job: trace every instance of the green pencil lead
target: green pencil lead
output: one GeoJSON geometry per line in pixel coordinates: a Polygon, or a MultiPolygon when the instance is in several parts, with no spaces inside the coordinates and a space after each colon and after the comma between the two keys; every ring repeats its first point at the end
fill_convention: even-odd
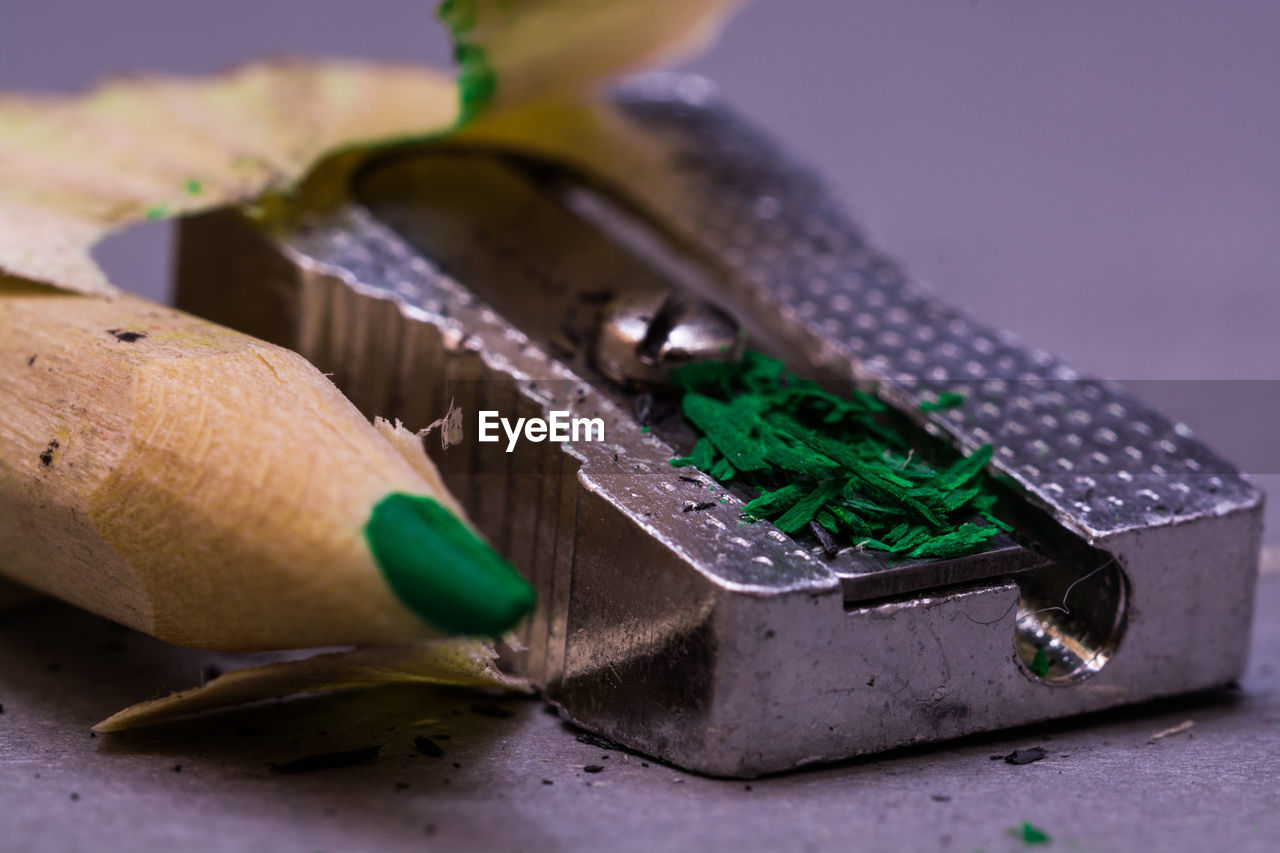
{"type": "Polygon", "coordinates": [[[363,532],[383,575],[402,603],[427,622],[447,633],[481,636],[499,636],[519,623],[532,609],[536,595],[527,581],[502,557],[451,511],[430,497],[391,493],[374,506],[363,532]]]}

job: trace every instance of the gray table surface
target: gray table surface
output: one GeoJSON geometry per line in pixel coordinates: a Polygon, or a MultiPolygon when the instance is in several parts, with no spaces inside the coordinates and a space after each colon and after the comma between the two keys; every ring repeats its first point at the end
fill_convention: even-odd
{"type": "Polygon", "coordinates": [[[132,733],[93,737],[89,726],[124,705],[196,683],[204,666],[237,666],[242,658],[172,647],[63,605],[45,602],[0,614],[0,851],[381,851],[438,850],[783,851],[870,850],[1275,851],[1280,832],[1280,575],[1272,571],[1260,583],[1250,667],[1239,688],[925,747],[743,783],[702,778],[626,752],[588,745],[537,701],[425,687],[394,687],[270,703],[132,733]],[[379,759],[364,765],[297,775],[273,774],[267,763],[376,744],[383,746],[379,759]],[[1042,761],[1017,767],[993,757],[1034,745],[1048,750],[1042,761]],[[1027,820],[1052,839],[1031,848],[1009,834],[1027,820]],[[416,754],[413,738],[431,735],[446,754],[438,758],[416,754]],[[512,716],[498,719],[472,710],[477,704],[507,708],[512,716]],[[1190,730],[1152,742],[1154,733],[1193,720],[1190,730]]]}

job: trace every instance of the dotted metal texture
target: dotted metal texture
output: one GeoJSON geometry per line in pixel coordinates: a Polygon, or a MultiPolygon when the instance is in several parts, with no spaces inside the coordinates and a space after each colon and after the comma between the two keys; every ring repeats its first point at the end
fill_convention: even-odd
{"type": "Polygon", "coordinates": [[[878,393],[966,451],[990,442],[997,449],[993,464],[1065,525],[1094,541],[1129,529],[1159,526],[1251,507],[1261,502],[1260,492],[1229,463],[1197,439],[1184,424],[1172,422],[1112,382],[1083,375],[1048,352],[1023,345],[1015,335],[982,325],[949,305],[869,243],[827,183],[723,102],[712,85],[696,77],[663,73],[632,79],[615,93],[615,108],[665,145],[678,192],[669,193],[670,208],[655,211],[709,253],[720,258],[792,327],[812,337],[817,349],[846,359],[852,375],[875,383],[878,393]],[[963,395],[966,402],[952,410],[921,414],[917,405],[946,391],[963,395]]]}

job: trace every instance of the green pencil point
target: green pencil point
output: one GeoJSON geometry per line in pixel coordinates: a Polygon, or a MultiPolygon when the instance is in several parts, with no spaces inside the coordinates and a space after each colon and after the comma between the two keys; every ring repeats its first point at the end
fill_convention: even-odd
{"type": "Polygon", "coordinates": [[[462,521],[433,498],[391,492],[374,507],[364,532],[376,561],[394,592],[408,608],[436,628],[451,634],[498,636],[513,627],[532,610],[536,594],[526,580],[504,559],[462,521]]]}

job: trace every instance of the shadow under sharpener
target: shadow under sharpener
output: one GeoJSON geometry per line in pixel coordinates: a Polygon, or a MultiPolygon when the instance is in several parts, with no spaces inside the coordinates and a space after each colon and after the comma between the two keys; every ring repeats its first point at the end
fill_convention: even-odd
{"type": "Polygon", "coordinates": [[[1189,433],[1110,383],[1084,376],[945,305],[872,247],[821,180],[723,102],[705,80],[653,74],[624,84],[606,107],[670,164],[645,216],[629,205],[627,185],[603,189],[557,168],[494,150],[409,146],[339,170],[341,203],[267,226],[240,210],[219,210],[182,222],[177,296],[181,307],[295,349],[325,371],[365,413],[397,418],[416,430],[440,417],[452,400],[467,416],[461,445],[431,451],[473,521],[539,590],[539,605],[508,662],[532,680],[567,719],[642,752],[706,774],[745,777],[1229,684],[1242,673],[1258,564],[1262,500],[1253,485],[1189,433]],[[992,464],[1018,502],[1015,533],[972,558],[903,562],[848,547],[830,559],[806,537],[786,536],[768,522],[740,523],[741,498],[669,460],[688,452],[693,437],[670,411],[641,431],[650,369],[664,357],[643,327],[630,345],[625,320],[652,321],[663,310],[715,344],[728,316],[751,345],[783,358],[794,372],[870,387],[932,440],[966,452],[989,442],[997,448],[992,464]],[[514,419],[562,410],[604,421],[604,442],[478,444],[472,432],[479,409],[514,419]],[[918,404],[946,391],[965,395],[957,409],[924,413],[918,404]]]}

